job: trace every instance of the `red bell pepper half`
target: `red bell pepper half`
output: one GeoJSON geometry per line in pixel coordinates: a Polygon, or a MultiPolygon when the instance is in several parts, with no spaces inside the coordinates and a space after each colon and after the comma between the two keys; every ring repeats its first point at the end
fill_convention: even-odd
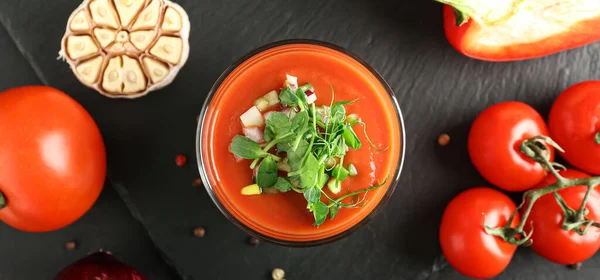
{"type": "Polygon", "coordinates": [[[451,45],[461,53],[469,57],[482,60],[499,62],[521,60],[537,58],[580,47],[600,40],[600,0],[435,0],[444,4],[444,25],[446,36],[451,45]]]}

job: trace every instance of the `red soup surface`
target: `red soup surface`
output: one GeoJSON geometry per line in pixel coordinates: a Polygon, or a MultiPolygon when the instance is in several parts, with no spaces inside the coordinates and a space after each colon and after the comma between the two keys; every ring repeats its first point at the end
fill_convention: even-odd
{"type": "MultiPolygon", "coordinates": [[[[401,131],[395,108],[385,89],[375,76],[361,64],[347,55],[329,48],[310,44],[289,44],[271,48],[255,55],[243,62],[228,75],[217,90],[207,110],[202,133],[202,145],[203,165],[209,182],[217,198],[232,216],[250,229],[274,239],[292,242],[309,242],[325,239],[339,234],[351,228],[365,218],[377,205],[384,196],[393,180],[397,169],[401,153],[401,131]],[[252,171],[249,167],[251,160],[244,160],[238,163],[229,151],[229,146],[233,137],[238,134],[243,135],[240,115],[253,106],[255,100],[273,89],[279,92],[287,74],[298,77],[298,84],[311,83],[318,98],[316,105],[329,105],[331,100],[331,85],[335,92],[335,101],[358,99],[355,103],[346,106],[348,114],[355,113],[367,124],[367,134],[378,147],[389,147],[385,152],[378,152],[370,146],[360,124],[353,128],[363,144],[359,150],[349,150],[343,162],[355,164],[359,174],[344,181],[339,195],[326,194],[332,197],[339,197],[350,192],[366,188],[389,177],[386,185],[368,193],[363,208],[341,209],[333,220],[327,219],[319,228],[313,226],[314,217],[306,208],[307,203],[303,195],[292,191],[286,193],[246,196],[239,193],[243,187],[252,184],[252,171]]],[[[323,202],[327,203],[326,198],[322,196],[323,202]]]]}

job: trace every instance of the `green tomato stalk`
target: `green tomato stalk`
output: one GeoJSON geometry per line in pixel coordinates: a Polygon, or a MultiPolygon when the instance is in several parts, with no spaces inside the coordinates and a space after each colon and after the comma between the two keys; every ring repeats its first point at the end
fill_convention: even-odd
{"type": "Polygon", "coordinates": [[[498,236],[509,243],[521,246],[529,246],[534,242],[531,238],[534,228],[528,233],[524,232],[524,228],[533,206],[538,199],[545,195],[552,193],[563,211],[564,217],[563,222],[561,226],[563,230],[573,231],[581,235],[585,235],[590,226],[600,227],[600,223],[586,218],[587,212],[585,207],[590,193],[596,186],[600,185],[600,177],[595,177],[572,179],[565,178],[559,174],[556,168],[565,169],[562,165],[549,161],[549,155],[548,148],[543,144],[544,142],[554,147],[559,151],[564,152],[564,150],[550,138],[545,136],[537,136],[523,142],[520,147],[521,152],[536,162],[540,164],[556,178],[558,182],[540,189],[530,190],[523,194],[523,201],[512,214],[505,227],[491,228],[484,224],[485,231],[489,234],[498,236]],[[571,209],[564,201],[558,192],[563,189],[582,185],[587,186],[587,190],[579,209],[571,209]],[[518,225],[514,228],[510,226],[515,216],[525,205],[527,204],[522,219],[518,225]]]}
{"type": "Polygon", "coordinates": [[[2,192],[0,192],[0,210],[6,207],[6,201],[4,196],[2,192]]]}

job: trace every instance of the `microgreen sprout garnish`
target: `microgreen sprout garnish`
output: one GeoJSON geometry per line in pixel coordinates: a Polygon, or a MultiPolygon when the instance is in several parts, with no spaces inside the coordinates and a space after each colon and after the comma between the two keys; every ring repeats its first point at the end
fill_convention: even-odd
{"type": "Polygon", "coordinates": [[[344,181],[353,176],[359,176],[359,171],[353,163],[345,162],[346,154],[351,150],[359,150],[363,144],[352,127],[361,124],[367,140],[377,153],[388,150],[376,147],[366,133],[366,126],[357,114],[347,114],[346,107],[359,100],[339,101],[335,102],[335,94],[331,86],[332,98],[328,106],[315,104],[317,97],[311,84],[297,85],[297,78],[288,75],[283,88],[279,92],[277,101],[272,91],[257,100],[254,106],[241,116],[243,125],[250,124],[263,130],[258,142],[256,133],[251,137],[236,135],[230,145],[230,150],[237,158],[252,160],[248,168],[254,169],[254,181],[250,188],[244,188],[245,192],[251,194],[262,194],[261,189],[269,189],[263,193],[282,193],[293,191],[303,195],[307,202],[306,208],[314,217],[314,226],[320,226],[328,218],[333,219],[341,208],[358,208],[365,204],[367,193],[385,185],[387,180],[357,191],[340,194],[344,181]],[[353,203],[343,203],[347,198],[353,198],[353,203]],[[332,195],[328,195],[324,189],[326,185],[332,195]],[[331,197],[339,193],[340,197],[331,197]]]}

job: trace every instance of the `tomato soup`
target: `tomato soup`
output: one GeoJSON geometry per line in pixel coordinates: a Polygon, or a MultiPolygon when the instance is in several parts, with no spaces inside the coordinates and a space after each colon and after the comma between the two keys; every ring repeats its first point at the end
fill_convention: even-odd
{"type": "Polygon", "coordinates": [[[352,57],[340,51],[318,44],[298,42],[278,45],[263,50],[248,57],[232,69],[213,89],[213,95],[204,112],[200,131],[199,145],[201,172],[207,188],[216,204],[228,217],[236,220],[239,226],[256,234],[281,243],[316,243],[343,235],[365,220],[386,196],[390,195],[398,178],[402,160],[402,121],[397,105],[390,97],[389,87],[383,84],[373,72],[352,57]],[[313,214],[306,209],[307,203],[303,195],[292,191],[284,193],[249,196],[242,195],[239,190],[252,183],[252,171],[249,167],[250,160],[237,161],[228,148],[234,135],[243,134],[240,116],[253,105],[255,100],[271,90],[280,90],[287,74],[297,76],[299,85],[311,83],[318,98],[316,105],[330,105],[333,87],[336,101],[357,99],[355,103],[345,106],[348,114],[357,114],[366,125],[368,136],[376,146],[389,149],[381,152],[370,146],[361,126],[353,128],[363,144],[359,150],[350,150],[345,157],[345,162],[355,164],[359,175],[344,180],[341,193],[330,197],[339,197],[354,191],[366,188],[388,179],[385,185],[366,194],[366,202],[362,207],[350,209],[341,208],[333,220],[328,219],[321,225],[315,228],[313,214]]]}

